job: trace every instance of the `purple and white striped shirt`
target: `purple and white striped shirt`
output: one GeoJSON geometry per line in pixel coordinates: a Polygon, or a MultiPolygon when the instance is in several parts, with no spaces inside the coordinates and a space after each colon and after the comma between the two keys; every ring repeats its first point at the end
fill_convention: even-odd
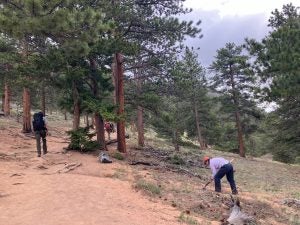
{"type": "Polygon", "coordinates": [[[212,172],[212,173],[213,178],[222,166],[229,163],[229,161],[223,158],[219,157],[215,158],[211,158],[209,162],[209,165],[212,172]]]}

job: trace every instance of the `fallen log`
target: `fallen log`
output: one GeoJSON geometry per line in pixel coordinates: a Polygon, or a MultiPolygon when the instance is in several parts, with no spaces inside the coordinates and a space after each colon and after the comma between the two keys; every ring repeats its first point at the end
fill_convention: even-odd
{"type": "Polygon", "coordinates": [[[114,144],[112,143],[117,143],[118,142],[117,139],[112,139],[114,140],[107,141],[106,144],[107,145],[114,144]]]}
{"type": "Polygon", "coordinates": [[[131,165],[140,165],[153,166],[157,166],[159,165],[154,163],[148,162],[138,161],[134,161],[128,164],[131,165]]]}

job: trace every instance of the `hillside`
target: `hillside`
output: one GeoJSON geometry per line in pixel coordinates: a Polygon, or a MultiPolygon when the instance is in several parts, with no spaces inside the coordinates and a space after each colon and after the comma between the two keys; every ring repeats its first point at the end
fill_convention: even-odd
{"type": "MultiPolygon", "coordinates": [[[[50,136],[47,137],[49,153],[41,158],[36,158],[35,143],[33,136],[21,134],[21,124],[16,122],[12,119],[0,119],[0,177],[1,181],[0,190],[0,224],[13,225],[21,224],[26,225],[41,224],[45,225],[70,224],[120,224],[124,225],[155,224],[220,224],[229,216],[230,204],[229,187],[227,181],[223,180],[223,194],[217,194],[213,192],[213,185],[209,186],[207,190],[201,190],[210,174],[208,169],[202,168],[201,159],[204,154],[193,148],[189,147],[183,148],[180,153],[174,154],[171,147],[161,139],[154,138],[148,139],[148,146],[143,150],[136,148],[134,134],[128,141],[128,154],[125,160],[118,160],[113,157],[113,164],[103,164],[99,163],[95,154],[83,154],[62,150],[67,146],[68,140],[64,132],[71,126],[66,122],[56,120],[54,116],[49,122],[50,136]]],[[[300,166],[281,164],[267,159],[248,158],[244,159],[232,154],[210,150],[204,153],[213,156],[223,156],[229,159],[234,159],[235,174],[241,203],[243,211],[255,218],[257,224],[268,224],[272,225],[289,224],[293,225],[300,224],[299,209],[296,204],[288,203],[288,199],[300,199],[300,166]]],[[[110,154],[114,155],[116,146],[110,144],[109,149],[110,154]]]]}

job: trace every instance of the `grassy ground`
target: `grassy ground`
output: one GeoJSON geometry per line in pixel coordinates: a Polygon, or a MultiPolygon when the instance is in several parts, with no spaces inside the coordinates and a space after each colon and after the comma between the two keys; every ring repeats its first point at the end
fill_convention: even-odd
{"type": "MultiPolygon", "coordinates": [[[[289,207],[283,204],[284,199],[292,198],[300,200],[300,165],[289,165],[273,161],[269,159],[254,158],[252,157],[242,158],[235,154],[217,151],[213,150],[201,151],[193,147],[182,147],[179,152],[174,153],[173,148],[169,143],[161,139],[157,138],[152,132],[147,138],[147,144],[152,147],[147,146],[144,151],[131,149],[131,154],[134,155],[134,160],[138,160],[150,162],[159,166],[138,166],[137,170],[143,170],[149,172],[143,178],[145,183],[148,179],[152,186],[155,184],[161,189],[158,197],[169,204],[191,214],[205,216],[208,220],[215,221],[223,221],[228,216],[230,204],[230,189],[225,177],[222,181],[223,193],[220,195],[215,194],[213,184],[205,192],[201,189],[211,174],[209,169],[202,168],[201,160],[204,155],[213,156],[221,156],[228,159],[234,159],[233,163],[235,170],[235,177],[239,192],[239,197],[242,203],[243,211],[254,217],[257,224],[300,224],[299,208],[296,206],[289,207]],[[189,176],[185,171],[191,172],[189,176]],[[198,177],[190,175],[195,173],[198,177]]],[[[130,142],[132,146],[136,146],[136,141],[133,137],[130,142]]],[[[136,137],[133,133],[131,136],[136,137]]]]}

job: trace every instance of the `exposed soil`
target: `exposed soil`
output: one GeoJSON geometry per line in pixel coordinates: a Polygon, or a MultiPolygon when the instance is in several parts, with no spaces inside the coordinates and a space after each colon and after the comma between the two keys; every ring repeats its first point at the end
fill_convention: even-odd
{"type": "MultiPolygon", "coordinates": [[[[11,120],[0,118],[0,125],[0,224],[11,225],[30,225],[41,224],[45,225],[70,224],[76,225],[83,224],[120,224],[124,225],[181,224],[185,221],[179,218],[182,213],[200,224],[220,224],[229,216],[231,204],[229,186],[224,179],[223,184],[223,193],[218,195],[213,192],[213,185],[209,186],[207,190],[201,189],[211,172],[203,167],[199,161],[202,155],[196,150],[184,150],[182,156],[184,164],[174,162],[174,153],[170,149],[164,149],[157,147],[148,147],[143,150],[135,148],[135,138],[130,138],[128,142],[128,154],[126,160],[121,161],[114,159],[112,164],[100,164],[95,154],[83,154],[76,152],[66,152],[63,148],[67,146],[68,140],[64,131],[68,129],[68,125],[62,122],[56,123],[49,121],[50,134],[47,138],[49,153],[38,159],[35,147],[35,140],[32,135],[25,135],[20,132],[22,125],[11,120]],[[138,181],[144,181],[149,184],[153,184],[160,189],[160,193],[155,194],[137,187],[138,181]],[[143,162],[144,164],[129,165],[133,162],[143,162]]],[[[292,205],[284,205],[283,200],[287,198],[299,199],[300,193],[300,166],[291,166],[258,159],[242,159],[232,154],[224,154],[225,157],[235,158],[236,178],[243,211],[256,218],[256,224],[299,224],[299,207],[292,205]]],[[[111,156],[116,149],[116,145],[108,145],[111,156]]],[[[221,154],[219,152],[209,151],[211,155],[221,154]]]]}

